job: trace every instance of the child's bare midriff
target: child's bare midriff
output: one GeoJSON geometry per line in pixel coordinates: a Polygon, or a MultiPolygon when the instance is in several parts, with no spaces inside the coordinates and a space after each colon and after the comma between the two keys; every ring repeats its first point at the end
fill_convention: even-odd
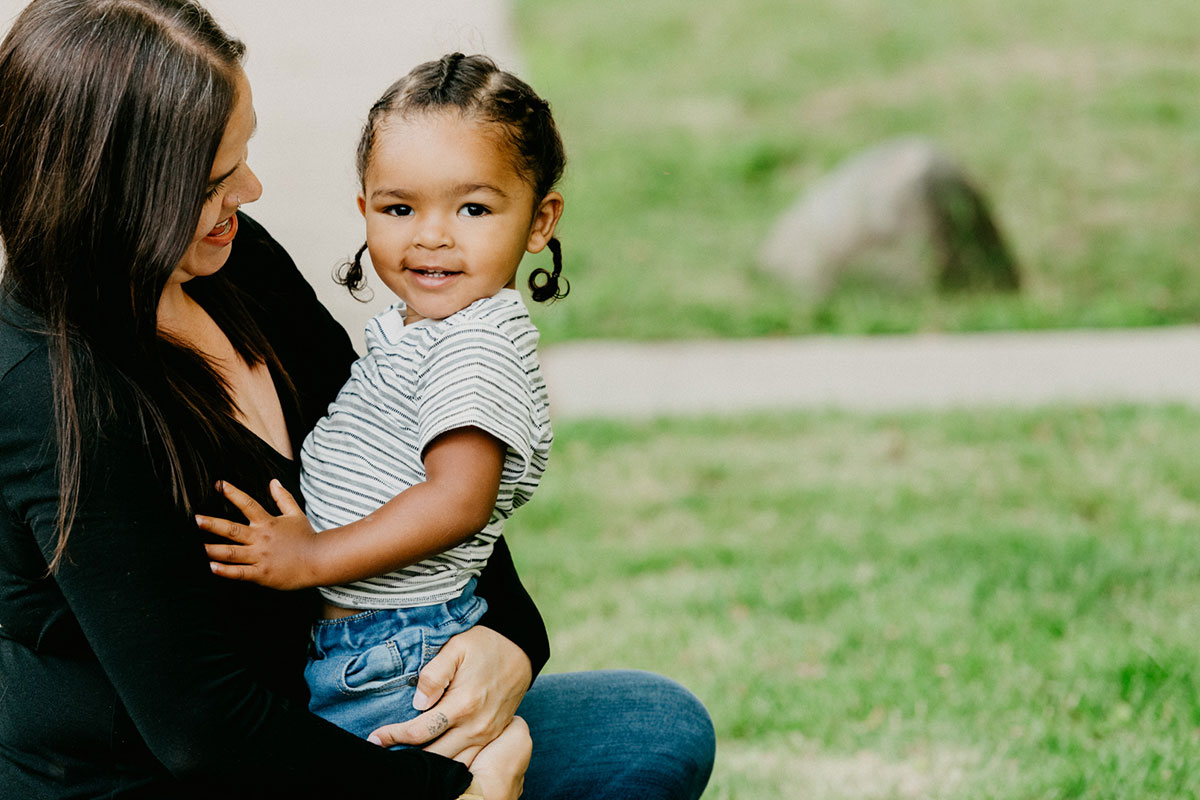
{"type": "Polygon", "coordinates": [[[347,608],[335,605],[324,600],[322,617],[325,619],[339,619],[364,613],[372,609],[359,609],[347,608]]]}

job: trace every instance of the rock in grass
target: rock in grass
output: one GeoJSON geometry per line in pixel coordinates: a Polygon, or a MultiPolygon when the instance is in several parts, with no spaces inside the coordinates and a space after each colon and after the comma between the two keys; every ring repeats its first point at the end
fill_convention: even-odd
{"type": "Polygon", "coordinates": [[[850,159],[811,188],[777,223],[760,255],[763,267],[796,285],[813,299],[822,299],[851,275],[886,286],[914,290],[1018,290],[1020,282],[1017,266],[991,216],[985,198],[941,149],[926,139],[910,138],[887,142],[850,159]]]}

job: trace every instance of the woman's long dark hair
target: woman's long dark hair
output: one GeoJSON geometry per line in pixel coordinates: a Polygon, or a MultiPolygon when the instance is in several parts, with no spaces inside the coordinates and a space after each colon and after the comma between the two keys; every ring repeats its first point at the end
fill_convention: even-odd
{"type": "MultiPolygon", "coordinates": [[[[36,314],[49,341],[56,416],[60,496],[54,569],[63,557],[79,499],[83,460],[99,439],[101,424],[115,413],[114,396],[133,397],[133,409],[147,443],[156,448],[178,505],[187,509],[209,478],[198,436],[216,443],[235,426],[235,409],[224,381],[198,353],[158,335],[157,308],[163,289],[194,238],[212,165],[235,102],[243,44],[225,34],[201,5],[185,0],[32,0],[0,46],[0,234],[6,254],[0,290],[36,314]]],[[[239,352],[252,364],[270,355],[259,333],[223,308],[217,319],[239,352]]],[[[231,295],[233,288],[209,290],[231,295]]]]}

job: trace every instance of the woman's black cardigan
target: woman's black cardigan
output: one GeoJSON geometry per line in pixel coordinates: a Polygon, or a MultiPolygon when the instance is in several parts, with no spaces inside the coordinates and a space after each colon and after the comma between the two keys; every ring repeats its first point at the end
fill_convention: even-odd
{"type": "MultiPolygon", "coordinates": [[[[0,796],[16,798],[367,797],[432,798],[455,797],[470,779],[462,765],[417,750],[389,751],[356,739],[306,711],[307,692],[302,677],[310,624],[316,612],[316,591],[280,592],[214,577],[208,568],[200,533],[174,503],[133,420],[114,420],[84,465],[81,501],[64,563],[54,575],[47,577],[47,555],[53,551],[58,493],[54,420],[47,340],[21,323],[28,313],[0,298],[0,675],[0,796]]],[[[239,233],[222,275],[239,287],[295,389],[296,402],[285,402],[293,452],[345,380],[355,354],[346,333],[326,311],[282,247],[251,219],[240,215],[239,233]]],[[[501,632],[528,653],[536,674],[549,656],[544,623],[516,574],[507,546],[501,539],[477,589],[490,605],[482,624],[501,632]]],[[[297,465],[248,433],[222,462],[223,477],[265,500],[268,480],[276,476],[299,498],[297,465]]]]}

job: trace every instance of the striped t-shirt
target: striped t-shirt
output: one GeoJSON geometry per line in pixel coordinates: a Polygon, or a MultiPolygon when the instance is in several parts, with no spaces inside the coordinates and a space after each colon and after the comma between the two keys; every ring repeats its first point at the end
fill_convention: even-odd
{"type": "Polygon", "coordinates": [[[301,485],[310,521],[318,531],[347,524],[371,513],[409,487],[426,479],[421,454],[436,437],[453,429],[476,426],[508,445],[496,504],[487,527],[468,540],[432,558],[391,573],[345,585],[320,589],[329,602],[349,608],[397,608],[440,603],[458,596],[465,584],[482,570],[509,514],[530,498],[544,471],[552,439],[547,392],[535,352],[539,336],[517,291],[506,289],[442,320],[422,320],[405,327],[402,302],[373,318],[366,327],[367,354],[353,364],[350,378],[302,446],[301,485]]]}

